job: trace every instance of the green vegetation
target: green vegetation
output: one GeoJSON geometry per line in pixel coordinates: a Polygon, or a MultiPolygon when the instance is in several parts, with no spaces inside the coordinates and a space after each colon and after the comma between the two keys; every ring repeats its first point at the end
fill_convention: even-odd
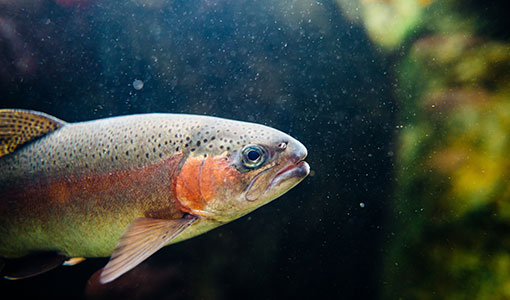
{"type": "Polygon", "coordinates": [[[356,10],[373,41],[391,53],[398,53],[394,70],[395,94],[399,109],[397,128],[398,145],[395,172],[397,180],[392,217],[391,235],[386,252],[382,292],[385,299],[510,299],[510,44],[492,39],[481,32],[488,25],[473,12],[460,9],[460,1],[396,1],[360,1],[357,9],[346,9],[351,12],[356,10]],[[383,26],[378,18],[392,21],[383,26]]]}

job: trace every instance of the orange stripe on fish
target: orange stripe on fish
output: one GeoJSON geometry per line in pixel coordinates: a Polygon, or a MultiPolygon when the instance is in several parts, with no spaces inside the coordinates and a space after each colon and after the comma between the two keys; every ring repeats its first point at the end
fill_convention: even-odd
{"type": "Polygon", "coordinates": [[[92,214],[104,210],[122,211],[124,207],[131,205],[135,202],[142,202],[144,208],[143,215],[149,217],[168,218],[180,213],[179,206],[172,197],[171,184],[172,177],[178,166],[182,155],[175,155],[152,165],[135,169],[92,174],[84,176],[71,176],[51,178],[43,181],[27,181],[21,189],[13,189],[6,194],[7,200],[16,204],[17,209],[5,211],[9,214],[20,214],[27,215],[34,214],[49,217],[58,215],[60,211],[67,207],[79,207],[88,208],[92,203],[96,212],[87,211],[92,214]],[[161,199],[168,199],[162,202],[161,199]],[[154,200],[158,198],[159,202],[154,200]]]}
{"type": "MultiPolygon", "coordinates": [[[[72,200],[71,197],[71,193],[69,187],[69,182],[65,182],[59,181],[61,182],[55,182],[50,186],[52,187],[47,190],[47,198],[52,200],[56,203],[60,204],[64,204],[72,200]]],[[[42,192],[40,190],[36,192],[38,193],[42,192]]]]}

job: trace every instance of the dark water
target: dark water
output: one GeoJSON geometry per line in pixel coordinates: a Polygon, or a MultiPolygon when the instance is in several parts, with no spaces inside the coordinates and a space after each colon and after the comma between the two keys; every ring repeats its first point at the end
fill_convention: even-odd
{"type": "Polygon", "coordinates": [[[86,284],[91,275],[107,263],[107,259],[90,259],[74,267],[62,267],[38,277],[20,281],[0,281],[1,293],[17,299],[28,297],[50,298],[223,299],[271,299],[322,298],[369,299],[378,298],[378,291],[383,282],[380,275],[383,247],[388,235],[385,220],[393,183],[392,176],[394,109],[387,64],[377,47],[370,43],[363,28],[345,19],[337,4],[331,1],[216,0],[168,1],[159,0],[107,1],[28,1],[0,1],[0,107],[26,108],[45,112],[70,122],[143,112],[178,112],[210,115],[265,124],[289,133],[307,146],[313,175],[276,201],[240,219],[199,237],[163,249],[109,288],[92,289],[86,284]]]}

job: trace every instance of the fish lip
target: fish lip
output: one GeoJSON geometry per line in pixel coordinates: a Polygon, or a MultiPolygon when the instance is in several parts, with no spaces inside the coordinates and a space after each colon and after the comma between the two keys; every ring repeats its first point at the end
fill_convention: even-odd
{"type": "Polygon", "coordinates": [[[304,161],[304,155],[303,157],[296,162],[297,163],[292,163],[285,167],[274,176],[269,185],[267,190],[271,189],[275,186],[280,184],[280,183],[292,178],[299,178],[304,179],[310,172],[310,168],[309,164],[305,161],[304,161]]]}

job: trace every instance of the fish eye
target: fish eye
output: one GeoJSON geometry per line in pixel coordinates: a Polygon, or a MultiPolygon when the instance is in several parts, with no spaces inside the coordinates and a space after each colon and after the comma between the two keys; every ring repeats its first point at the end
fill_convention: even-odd
{"type": "Polygon", "coordinates": [[[253,169],[258,167],[262,165],[266,160],[266,151],[261,147],[257,145],[247,145],[242,151],[242,161],[244,166],[249,169],[253,169]]]}

